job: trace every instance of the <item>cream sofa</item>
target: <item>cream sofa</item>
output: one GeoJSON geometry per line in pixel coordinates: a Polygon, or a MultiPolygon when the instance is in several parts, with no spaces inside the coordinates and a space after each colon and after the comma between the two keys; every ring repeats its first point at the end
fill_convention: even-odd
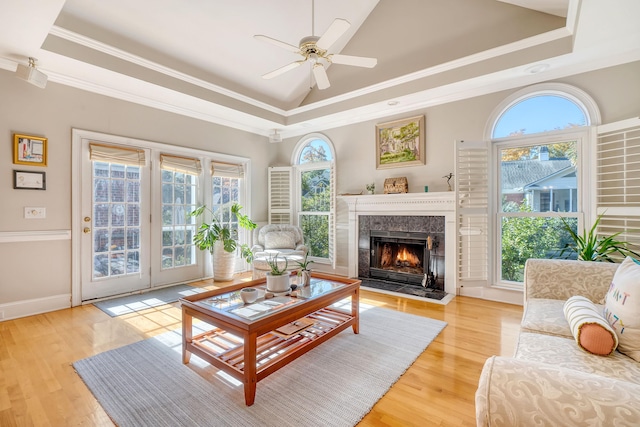
{"type": "Polygon", "coordinates": [[[611,356],[597,356],[582,350],[574,340],[563,312],[563,304],[570,296],[583,295],[601,307],[614,275],[618,264],[561,260],[529,259],[525,268],[525,306],[518,343],[514,357],[492,357],[487,360],[482,371],[476,396],[476,417],[478,426],[640,426],[640,364],[616,350],[611,356]]]}

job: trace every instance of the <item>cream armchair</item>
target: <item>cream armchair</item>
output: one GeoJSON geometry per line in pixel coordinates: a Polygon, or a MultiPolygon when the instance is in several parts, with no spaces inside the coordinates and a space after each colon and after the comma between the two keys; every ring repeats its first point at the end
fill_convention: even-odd
{"type": "Polygon", "coordinates": [[[254,244],[251,250],[254,254],[253,267],[253,279],[264,277],[265,273],[270,270],[267,259],[278,254],[280,264],[283,269],[286,263],[287,270],[293,270],[299,267],[295,261],[299,261],[303,259],[309,249],[304,244],[303,232],[300,227],[286,224],[270,224],[255,229],[253,235],[253,240],[254,244]]]}
{"type": "Polygon", "coordinates": [[[303,256],[307,253],[308,249],[304,244],[303,232],[301,228],[297,226],[285,224],[270,224],[256,228],[253,233],[253,245],[252,250],[254,257],[258,254],[262,252],[268,251],[272,253],[277,251],[283,255],[298,255],[303,256]]]}

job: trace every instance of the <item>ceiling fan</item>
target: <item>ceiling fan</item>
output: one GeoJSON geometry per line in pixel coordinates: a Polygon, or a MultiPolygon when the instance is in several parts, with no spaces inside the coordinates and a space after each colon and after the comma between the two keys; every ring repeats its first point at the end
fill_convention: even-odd
{"type": "MultiPolygon", "coordinates": [[[[336,18],[322,36],[318,37],[314,35],[305,37],[300,40],[298,47],[279,40],[263,35],[254,35],[255,39],[265,41],[300,55],[304,58],[291,63],[263,75],[263,79],[270,79],[280,75],[297,67],[308,61],[312,64],[312,72],[318,87],[321,90],[330,87],[330,83],[323,62],[361,67],[372,68],[377,64],[377,59],[373,58],[327,53],[333,44],[348,30],[351,25],[346,19],[336,18]]],[[[312,0],[312,34],[314,34],[314,1],[312,0]]]]}

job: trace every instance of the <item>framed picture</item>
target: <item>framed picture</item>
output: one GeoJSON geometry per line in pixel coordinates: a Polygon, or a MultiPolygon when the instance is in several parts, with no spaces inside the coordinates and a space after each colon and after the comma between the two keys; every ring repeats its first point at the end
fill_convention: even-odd
{"type": "Polygon", "coordinates": [[[46,176],[45,172],[40,172],[24,171],[14,170],[14,189],[21,189],[42,190],[46,190],[46,176]]]}
{"type": "Polygon", "coordinates": [[[17,164],[35,166],[47,166],[47,138],[26,135],[18,134],[14,134],[14,156],[13,163],[17,164]]]}
{"type": "Polygon", "coordinates": [[[414,117],[376,125],[376,168],[381,169],[419,165],[424,165],[426,161],[425,130],[425,116],[414,117]]]}

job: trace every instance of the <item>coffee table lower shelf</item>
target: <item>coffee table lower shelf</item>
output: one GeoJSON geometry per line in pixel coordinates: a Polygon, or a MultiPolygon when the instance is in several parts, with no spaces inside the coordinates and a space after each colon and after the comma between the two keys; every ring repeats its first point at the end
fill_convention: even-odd
{"type": "MultiPolygon", "coordinates": [[[[313,325],[286,337],[274,331],[257,337],[256,362],[256,379],[259,381],[288,363],[345,329],[354,324],[355,318],[348,313],[330,308],[324,308],[304,317],[314,321],[313,325]]],[[[213,365],[223,370],[242,382],[245,378],[244,365],[244,343],[242,338],[219,328],[211,330],[193,337],[191,343],[187,343],[187,350],[203,358],[213,365]]]]}

